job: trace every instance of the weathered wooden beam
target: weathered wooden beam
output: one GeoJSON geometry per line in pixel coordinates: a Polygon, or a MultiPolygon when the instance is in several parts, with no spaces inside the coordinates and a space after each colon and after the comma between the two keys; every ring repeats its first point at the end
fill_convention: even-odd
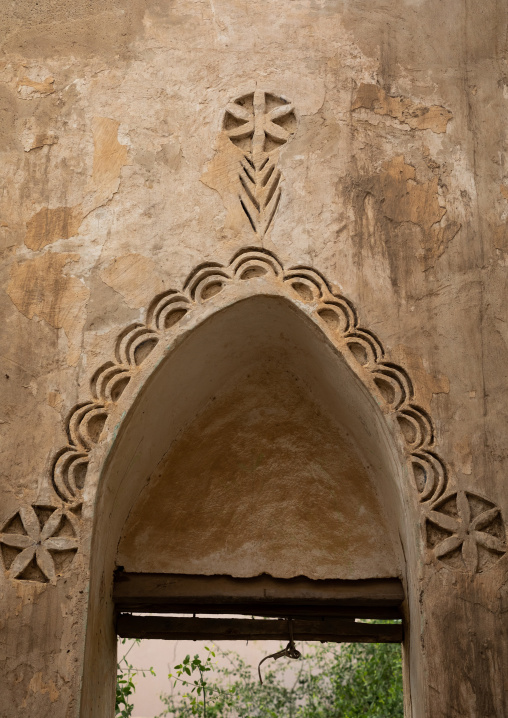
{"type": "MultiPolygon", "coordinates": [[[[140,616],[128,614],[120,614],[117,619],[117,634],[123,638],[163,639],[172,640],[206,640],[210,641],[231,640],[272,640],[285,641],[289,640],[288,620],[198,618],[151,616],[140,616]]],[[[294,640],[333,642],[356,642],[397,643],[403,641],[403,628],[401,624],[382,624],[360,623],[350,619],[333,619],[328,618],[320,620],[292,620],[292,628],[294,640]]]]}
{"type": "Polygon", "coordinates": [[[201,576],[158,574],[141,574],[117,572],[115,576],[113,598],[118,611],[180,613],[232,613],[248,615],[277,616],[299,615],[304,616],[339,616],[385,618],[400,618],[400,607],[404,597],[403,587],[399,579],[374,579],[354,581],[336,580],[312,580],[302,577],[290,579],[276,579],[266,575],[253,578],[235,578],[227,576],[201,576]]]}

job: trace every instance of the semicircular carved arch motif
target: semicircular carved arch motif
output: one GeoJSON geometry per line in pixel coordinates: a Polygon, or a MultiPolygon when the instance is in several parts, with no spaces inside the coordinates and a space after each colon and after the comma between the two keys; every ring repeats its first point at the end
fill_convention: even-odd
{"type": "Polygon", "coordinates": [[[78,535],[77,516],[82,503],[90,451],[100,442],[108,416],[119,400],[128,384],[136,379],[144,362],[162,340],[177,336],[181,320],[232,283],[252,282],[252,297],[256,294],[255,279],[275,280],[290,301],[309,306],[309,314],[338,350],[346,356],[360,378],[387,413],[394,416],[399,427],[413,486],[422,505],[428,548],[435,558],[451,568],[475,573],[491,567],[506,551],[506,532],[499,508],[486,498],[464,491],[448,492],[449,474],[446,464],[437,452],[434,425],[428,413],[414,402],[414,387],[408,372],[401,366],[390,361],[379,338],[371,331],[360,325],[355,307],[347,298],[334,292],[325,277],[312,267],[296,266],[286,270],[273,252],[257,247],[247,247],[237,252],[228,265],[212,262],[201,263],[192,271],[181,290],[169,290],[157,295],[147,309],[145,321],[128,325],[118,334],[112,359],[103,364],[91,375],[89,400],[74,406],[65,422],[68,443],[54,454],[48,478],[59,501],[46,509],[62,518],[49,519],[37,528],[34,519],[42,508],[36,504],[22,508],[7,520],[0,534],[0,542],[5,564],[11,578],[20,579],[26,578],[20,568],[28,556],[39,568],[44,581],[56,580],[55,554],[76,549],[78,535]],[[57,529],[66,517],[72,527],[72,548],[68,540],[58,540],[57,529]],[[47,533],[46,551],[38,546],[47,533]],[[23,560],[19,557],[22,550],[27,554],[23,560]],[[38,555],[44,564],[39,566],[38,555]],[[11,555],[18,548],[18,555],[11,555]]]}

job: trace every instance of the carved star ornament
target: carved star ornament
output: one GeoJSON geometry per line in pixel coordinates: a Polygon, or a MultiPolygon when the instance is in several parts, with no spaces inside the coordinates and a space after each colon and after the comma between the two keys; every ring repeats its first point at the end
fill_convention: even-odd
{"type": "MultiPolygon", "coordinates": [[[[0,536],[0,544],[4,547],[17,550],[17,554],[9,566],[9,577],[14,578],[23,578],[23,573],[33,561],[47,581],[54,581],[57,575],[53,554],[61,552],[75,552],[78,547],[78,541],[76,535],[58,535],[68,518],[61,509],[54,510],[46,520],[41,522],[33,506],[21,507],[9,524],[18,519],[21,525],[16,531],[11,531],[6,526],[0,536]]],[[[74,526],[71,530],[74,534],[74,526]]]]}
{"type": "Polygon", "coordinates": [[[463,567],[470,573],[476,573],[486,565],[493,563],[507,551],[504,527],[501,520],[499,507],[493,505],[480,497],[465,491],[458,491],[455,495],[440,502],[436,508],[428,512],[427,521],[439,530],[439,535],[429,542],[436,557],[445,563],[449,562],[453,557],[462,559],[463,567]],[[481,553],[485,558],[480,561],[481,553]]]}

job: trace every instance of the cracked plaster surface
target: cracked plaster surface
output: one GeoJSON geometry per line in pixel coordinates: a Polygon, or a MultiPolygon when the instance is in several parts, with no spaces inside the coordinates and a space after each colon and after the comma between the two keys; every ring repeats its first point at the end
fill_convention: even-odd
{"type": "MultiPolygon", "coordinates": [[[[202,261],[227,262],[236,249],[256,241],[248,224],[228,219],[231,168],[221,148],[221,123],[227,103],[258,86],[290,99],[299,121],[294,138],[281,151],[279,165],[284,177],[283,194],[272,228],[263,242],[289,264],[310,264],[326,274],[359,308],[362,318],[417,375],[421,402],[433,413],[447,461],[473,487],[497,497],[506,515],[507,438],[501,428],[508,419],[505,364],[508,344],[506,274],[508,259],[507,68],[499,50],[507,23],[505,2],[466,8],[464,3],[404,3],[404,15],[394,0],[373,12],[369,4],[293,2],[282,8],[275,0],[198,2],[182,0],[172,3],[105,0],[99,8],[60,0],[54,3],[17,3],[5,9],[0,80],[0,145],[3,178],[0,211],[2,345],[0,349],[2,472],[6,516],[32,497],[53,444],[64,441],[63,420],[70,407],[84,398],[90,373],[108,358],[116,335],[159,290],[181,285],[190,270],[202,261]]],[[[40,656],[9,682],[4,700],[40,717],[73,711],[73,668],[62,661],[55,694],[40,656]]],[[[31,612],[43,622],[49,598],[30,603],[2,583],[7,621],[31,612]]],[[[74,633],[70,607],[66,616],[45,623],[47,647],[72,644],[74,633]]],[[[479,709],[481,715],[503,715],[499,689],[491,688],[492,701],[479,709]]],[[[468,715],[468,691],[441,714],[468,715]]],[[[11,640],[5,653],[12,658],[18,649],[11,640]]]]}

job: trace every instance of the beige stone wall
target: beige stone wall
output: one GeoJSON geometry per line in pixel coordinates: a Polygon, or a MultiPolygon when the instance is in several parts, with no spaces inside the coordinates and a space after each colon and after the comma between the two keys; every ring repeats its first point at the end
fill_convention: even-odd
{"type": "MultiPolygon", "coordinates": [[[[386,349],[386,359],[409,372],[414,386],[414,403],[432,418],[435,448],[448,470],[447,496],[462,490],[462,520],[496,508],[508,517],[506,417],[506,285],[508,174],[505,165],[508,90],[506,2],[391,0],[385,3],[323,0],[174,0],[87,3],[42,1],[3,3],[0,72],[0,145],[3,182],[0,197],[2,344],[0,427],[2,452],[0,522],[3,535],[28,535],[29,548],[49,539],[53,565],[41,549],[19,580],[11,566],[21,547],[2,542],[2,559],[11,572],[0,571],[2,689],[0,715],[79,716],[93,500],[90,494],[83,521],[78,509],[50,518],[63,505],[51,482],[55,457],[73,438],[66,435],[66,417],[77,405],[91,401],[90,377],[114,356],[115,342],[125,327],[146,320],[145,310],[157,294],[183,288],[187,275],[202,262],[226,265],[244,247],[263,247],[276,255],[286,269],[303,264],[325,275],[333,291],[353,301],[363,326],[374,332],[386,349]],[[234,100],[266,92],[266,112],[293,105],[272,133],[276,212],[256,167],[254,181],[263,205],[249,220],[239,201],[246,191],[241,182],[242,136],[234,142],[234,100]]],[[[492,718],[508,714],[506,615],[508,558],[499,549],[481,547],[478,563],[469,538],[448,562],[438,561],[432,549],[439,537],[422,534],[414,555],[423,644],[407,646],[421,667],[420,677],[406,693],[409,716],[492,718]]],[[[101,443],[102,419],[98,411],[87,429],[91,444],[101,443]]],[[[500,541],[504,526],[497,512],[491,534],[500,541]]],[[[453,500],[440,513],[458,514],[461,504],[453,500]]],[[[106,600],[109,578],[96,594],[106,600]]],[[[424,514],[413,514],[423,533],[424,514]]],[[[246,99],[246,114],[258,115],[246,99]]]]}

